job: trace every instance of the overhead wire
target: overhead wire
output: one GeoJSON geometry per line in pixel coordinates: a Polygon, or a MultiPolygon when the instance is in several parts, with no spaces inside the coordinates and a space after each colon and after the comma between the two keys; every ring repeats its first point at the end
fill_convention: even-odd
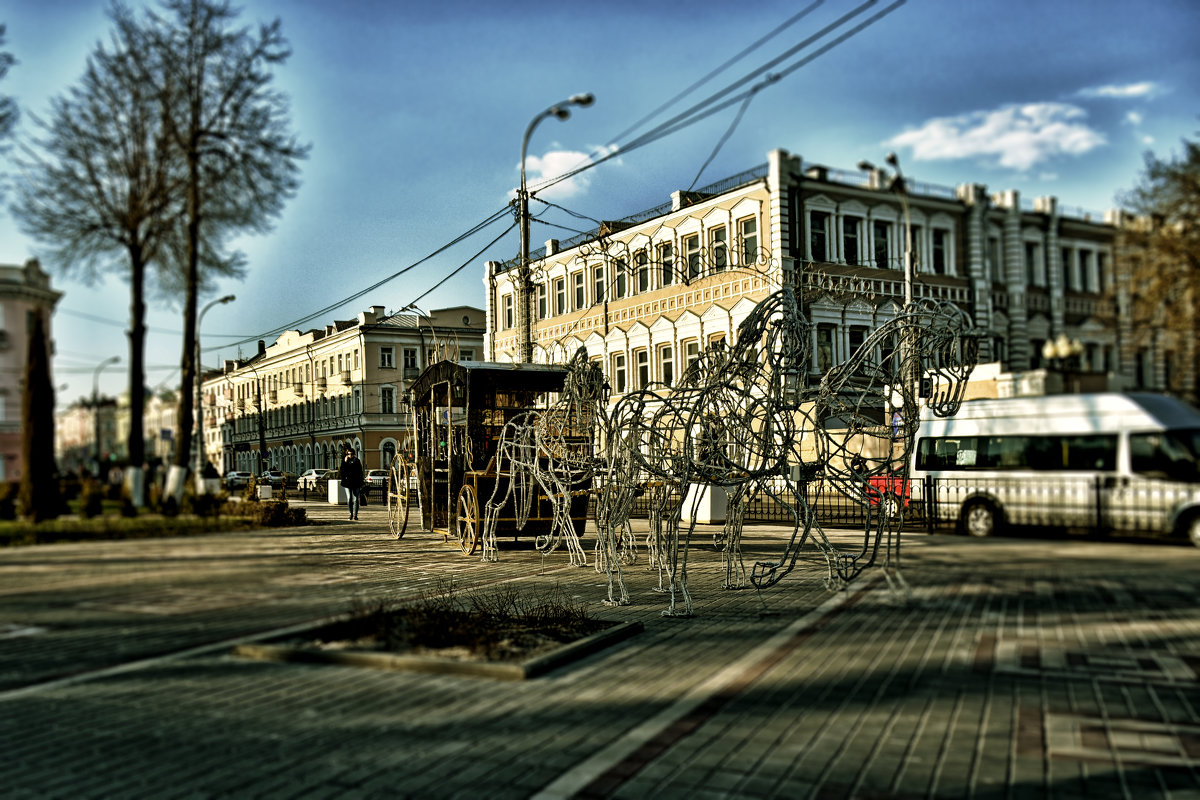
{"type": "Polygon", "coordinates": [[[907,0],[898,0],[822,45],[813,52],[776,72],[768,71],[836,31],[877,3],[879,0],[867,0],[776,57],[736,81],[625,144],[613,144],[597,150],[593,157],[578,166],[559,175],[539,182],[535,189],[544,189],[571,178],[587,170],[691,126],[749,97],[784,78],[873,24],[904,4],[907,0]],[[765,74],[765,78],[745,91],[723,101],[724,97],[750,81],[765,74]]]}

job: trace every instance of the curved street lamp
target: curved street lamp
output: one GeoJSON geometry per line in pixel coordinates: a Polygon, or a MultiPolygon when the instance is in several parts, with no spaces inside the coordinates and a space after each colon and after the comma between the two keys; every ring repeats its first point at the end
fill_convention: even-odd
{"type": "Polygon", "coordinates": [[[230,294],[209,302],[202,309],[197,317],[195,347],[196,371],[195,391],[196,395],[195,401],[197,413],[196,436],[197,445],[196,452],[196,485],[198,494],[203,492],[203,469],[206,458],[205,453],[203,431],[204,409],[202,405],[202,389],[203,371],[201,357],[201,326],[204,316],[213,305],[230,303],[236,299],[235,295],[230,294]]]}
{"type": "Polygon", "coordinates": [[[570,117],[569,106],[587,107],[593,104],[595,96],[590,93],[574,94],[566,100],[548,108],[533,118],[526,129],[522,143],[520,169],[520,187],[518,191],[518,206],[520,229],[520,252],[518,270],[518,315],[522,336],[520,344],[519,357],[521,362],[528,363],[532,361],[532,325],[530,303],[532,288],[530,281],[529,256],[529,194],[526,181],[526,162],[528,143],[535,128],[544,119],[552,116],[564,121],[570,117]]]}

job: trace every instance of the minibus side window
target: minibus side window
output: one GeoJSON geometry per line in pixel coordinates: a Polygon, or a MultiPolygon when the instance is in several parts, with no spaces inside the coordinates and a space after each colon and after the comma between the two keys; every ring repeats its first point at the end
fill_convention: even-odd
{"type": "Polygon", "coordinates": [[[1115,469],[1116,463],[1117,439],[1116,435],[1081,435],[1063,437],[1063,467],[1068,470],[1097,471],[1111,471],[1115,469]]]}

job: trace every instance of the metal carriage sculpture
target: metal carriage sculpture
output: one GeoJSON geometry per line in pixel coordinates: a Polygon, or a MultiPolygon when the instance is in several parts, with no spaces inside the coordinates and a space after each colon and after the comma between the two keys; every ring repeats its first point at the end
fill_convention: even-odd
{"type": "MultiPolygon", "coordinates": [[[[505,431],[539,408],[551,408],[569,382],[570,366],[466,361],[442,361],[427,368],[414,382],[410,391],[413,460],[395,459],[391,469],[389,499],[392,534],[401,537],[409,526],[413,510],[419,510],[423,530],[442,533],[445,540],[456,539],[464,554],[474,554],[484,542],[484,527],[492,527],[492,537],[524,536],[547,537],[554,531],[556,517],[561,521],[565,502],[576,536],[582,533],[586,517],[590,484],[566,498],[555,496],[539,483],[522,484],[523,491],[510,491],[509,483],[515,479],[506,459],[505,431]]],[[[559,421],[554,431],[559,439],[589,453],[592,447],[590,421],[576,417],[559,421]]]]}

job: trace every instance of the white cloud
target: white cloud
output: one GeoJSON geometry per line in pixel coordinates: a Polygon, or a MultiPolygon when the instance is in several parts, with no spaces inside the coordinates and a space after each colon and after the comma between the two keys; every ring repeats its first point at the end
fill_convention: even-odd
{"type": "Polygon", "coordinates": [[[564,180],[544,189],[538,190],[539,186],[545,182],[584,166],[592,160],[602,158],[616,152],[616,145],[597,148],[591,153],[566,150],[552,150],[541,156],[531,155],[526,157],[526,184],[545,198],[565,199],[584,193],[590,184],[590,176],[586,171],[564,180]]]}
{"type": "Polygon", "coordinates": [[[981,158],[999,166],[1024,171],[1061,155],[1079,156],[1105,144],[1104,135],[1088,126],[1085,111],[1077,106],[1058,103],[1032,103],[927,120],[921,127],[904,132],[884,143],[892,147],[910,147],[916,160],[941,160],[981,158]]]}
{"type": "Polygon", "coordinates": [[[1143,81],[1139,82],[1121,85],[1109,85],[1087,88],[1079,91],[1078,95],[1082,97],[1122,98],[1146,98],[1155,96],[1161,92],[1161,87],[1153,81],[1143,81]]]}
{"type": "Polygon", "coordinates": [[[1155,138],[1150,135],[1145,135],[1142,139],[1142,143],[1147,146],[1153,145],[1155,142],[1155,138]]]}
{"type": "Polygon", "coordinates": [[[1125,121],[1134,126],[1137,126],[1141,124],[1144,118],[1140,112],[1135,111],[1131,111],[1126,114],[1125,121]]]}

